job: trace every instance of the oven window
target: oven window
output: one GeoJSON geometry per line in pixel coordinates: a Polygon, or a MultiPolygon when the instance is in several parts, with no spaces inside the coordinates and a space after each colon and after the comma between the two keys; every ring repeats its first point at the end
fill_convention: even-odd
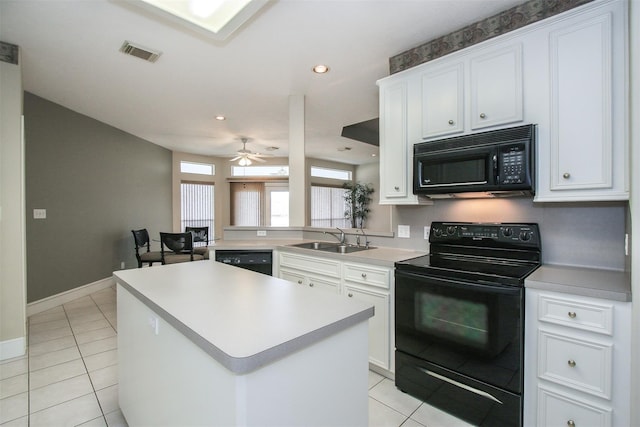
{"type": "Polygon", "coordinates": [[[432,162],[426,161],[421,161],[421,185],[426,186],[462,183],[473,183],[486,182],[486,156],[474,158],[465,157],[460,159],[440,159],[432,162]]]}
{"type": "Polygon", "coordinates": [[[438,336],[465,345],[477,348],[486,348],[489,340],[489,309],[484,303],[439,295],[426,292],[419,292],[416,296],[415,305],[415,313],[416,329],[434,336],[438,336]]]}

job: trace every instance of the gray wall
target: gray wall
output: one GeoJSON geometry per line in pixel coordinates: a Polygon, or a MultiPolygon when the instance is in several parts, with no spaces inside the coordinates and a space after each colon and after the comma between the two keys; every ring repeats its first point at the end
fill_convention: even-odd
{"type": "Polygon", "coordinates": [[[171,196],[172,163],[170,151],[29,93],[25,92],[24,99],[26,154],[27,301],[31,302],[109,277],[124,261],[127,269],[137,267],[131,229],[147,228],[154,239],[160,231],[172,230],[171,215],[171,196]],[[46,209],[47,219],[33,220],[33,208],[46,209]]]}

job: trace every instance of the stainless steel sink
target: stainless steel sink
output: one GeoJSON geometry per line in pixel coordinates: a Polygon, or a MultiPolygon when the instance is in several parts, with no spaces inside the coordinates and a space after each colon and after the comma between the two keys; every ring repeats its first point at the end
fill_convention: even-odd
{"type": "Polygon", "coordinates": [[[301,248],[319,250],[327,252],[341,253],[342,254],[357,252],[369,249],[374,249],[374,247],[355,246],[345,245],[340,245],[339,243],[323,242],[304,242],[306,243],[293,244],[292,246],[301,248]]]}

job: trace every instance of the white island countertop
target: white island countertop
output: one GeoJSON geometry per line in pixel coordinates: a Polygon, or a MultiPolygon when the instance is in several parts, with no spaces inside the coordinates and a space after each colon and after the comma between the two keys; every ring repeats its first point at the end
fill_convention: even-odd
{"type": "Polygon", "coordinates": [[[114,272],[116,281],[195,344],[228,369],[236,374],[246,373],[293,353],[347,328],[366,320],[374,314],[373,306],[333,294],[295,285],[288,281],[215,262],[198,261],[194,262],[114,272]]]}

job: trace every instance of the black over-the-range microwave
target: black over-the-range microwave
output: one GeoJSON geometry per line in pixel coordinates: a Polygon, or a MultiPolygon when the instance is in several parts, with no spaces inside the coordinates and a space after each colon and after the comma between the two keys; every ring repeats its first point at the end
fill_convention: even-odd
{"type": "Polygon", "coordinates": [[[414,166],[413,189],[415,194],[437,198],[463,196],[474,197],[533,195],[535,190],[535,159],[536,125],[531,124],[521,126],[472,134],[414,144],[414,166]]]}

